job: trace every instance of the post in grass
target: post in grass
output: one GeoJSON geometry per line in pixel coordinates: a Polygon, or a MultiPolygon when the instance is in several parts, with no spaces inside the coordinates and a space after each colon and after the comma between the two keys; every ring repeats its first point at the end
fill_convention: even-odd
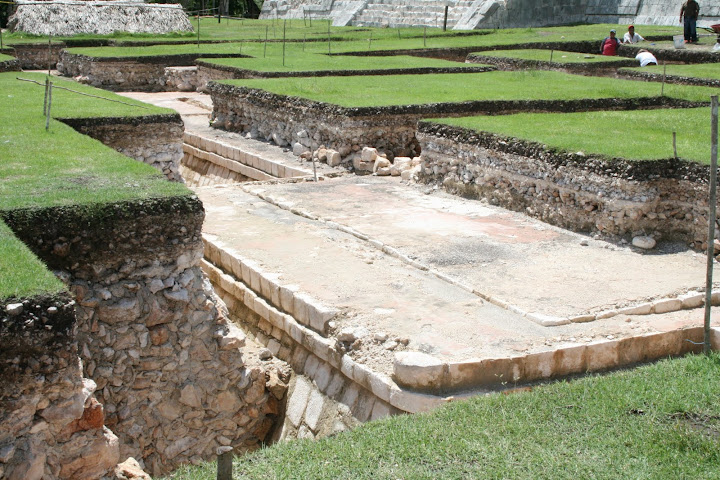
{"type": "Polygon", "coordinates": [[[52,90],[53,84],[49,81],[49,77],[48,80],[48,99],[47,103],[46,120],[46,125],[45,127],[47,132],[49,130],[49,126],[51,113],[52,97],[52,90]]]}
{"type": "Polygon", "coordinates": [[[197,45],[199,49],[200,47],[200,12],[198,12],[197,21],[198,21],[197,32],[197,45]]]}
{"type": "Polygon", "coordinates": [[[368,51],[372,50],[371,49],[372,37],[372,31],[370,31],[368,42],[368,51]]]}
{"type": "Polygon", "coordinates": [[[664,87],[666,79],[666,64],[664,60],[663,61],[663,72],[661,88],[661,97],[664,96],[664,87]]]}
{"type": "Polygon", "coordinates": [[[331,38],[330,29],[331,21],[332,20],[328,19],[327,31],[328,43],[328,54],[331,54],[331,38]]]}
{"type": "Polygon", "coordinates": [[[553,61],[554,49],[551,49],[550,56],[550,62],[552,62],[553,61]]]}
{"type": "Polygon", "coordinates": [[[263,58],[267,57],[266,56],[266,51],[268,39],[268,32],[269,28],[266,24],[265,40],[264,43],[263,54],[263,58]]]}
{"type": "Polygon", "coordinates": [[[283,26],[283,31],[282,52],[282,65],[285,66],[285,52],[286,44],[285,46],[286,38],[286,27],[287,21],[285,18],[283,26]]]}
{"type": "Polygon", "coordinates": [[[426,36],[427,26],[424,26],[423,35],[423,46],[426,47],[426,36]]]}
{"type": "Polygon", "coordinates": [[[52,52],[51,41],[52,35],[49,35],[48,40],[48,59],[47,57],[48,64],[48,75],[52,74],[51,73],[52,52]]]}
{"type": "Polygon", "coordinates": [[[712,296],[712,279],[714,256],[714,245],[716,221],[716,213],[717,191],[716,186],[717,178],[718,132],[718,96],[711,96],[711,151],[710,180],[707,253],[706,287],[704,325],[704,333],[703,352],[709,354],[711,350],[710,333],[711,302],[712,296]]]}

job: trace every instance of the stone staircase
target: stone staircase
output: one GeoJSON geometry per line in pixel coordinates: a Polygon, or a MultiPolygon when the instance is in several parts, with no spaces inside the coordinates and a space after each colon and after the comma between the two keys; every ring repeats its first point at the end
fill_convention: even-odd
{"type": "Polygon", "coordinates": [[[404,0],[370,0],[362,11],[356,14],[352,24],[360,26],[383,27],[418,27],[422,26],[442,28],[443,24],[445,5],[449,5],[447,27],[452,28],[473,4],[473,0],[450,0],[446,2],[438,0],[419,0],[411,3],[404,0]]]}

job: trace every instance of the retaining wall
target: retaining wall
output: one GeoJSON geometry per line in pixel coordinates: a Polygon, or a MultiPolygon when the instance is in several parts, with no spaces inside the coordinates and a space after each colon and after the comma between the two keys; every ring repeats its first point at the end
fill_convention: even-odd
{"type": "Polygon", "coordinates": [[[490,64],[495,66],[500,70],[556,70],[565,71],[571,73],[579,73],[596,74],[610,71],[614,72],[617,68],[624,67],[633,67],[638,65],[637,60],[621,59],[609,61],[581,63],[561,62],[561,52],[556,52],[555,57],[558,61],[550,61],[550,52],[548,52],[548,60],[544,61],[486,55],[475,53],[467,55],[467,63],[475,63],[490,64]]]}
{"type": "Polygon", "coordinates": [[[81,133],[91,137],[127,156],[148,164],[160,171],[171,181],[183,181],[179,170],[179,166],[183,155],[182,139],[184,130],[184,125],[178,113],[165,115],[152,115],[137,117],[121,117],[66,119],[59,119],[81,133]]]}
{"type": "Polygon", "coordinates": [[[707,241],[707,190],[708,166],[671,159],[648,162],[630,162],[619,159],[608,160],[579,154],[550,152],[541,145],[459,128],[422,122],[419,126],[418,136],[423,152],[419,181],[441,185],[450,192],[474,198],[486,198],[493,204],[524,213],[569,230],[617,236],[651,235],[657,238],[681,240],[700,250],[707,241]]]}
{"type": "Polygon", "coordinates": [[[347,108],[301,98],[278,95],[261,90],[211,82],[208,87],[213,101],[213,126],[239,132],[247,132],[282,146],[298,144],[313,151],[323,145],[339,152],[344,163],[353,165],[355,171],[372,171],[374,165],[362,157],[363,147],[373,147],[386,154],[391,161],[395,156],[413,157],[421,151],[415,135],[416,123],[423,118],[535,111],[565,112],[610,109],[615,110],[690,105],[691,103],[661,97],[626,99],[597,99],[562,101],[471,101],[460,103],[440,103],[421,105],[347,108]]]}
{"type": "Polygon", "coordinates": [[[15,71],[19,71],[20,69],[20,64],[19,60],[15,59],[11,59],[13,60],[1,61],[0,62],[0,73],[4,72],[15,71]]]}
{"type": "Polygon", "coordinates": [[[115,467],[119,459],[119,440],[104,424],[103,406],[93,395],[96,388],[95,382],[83,376],[75,332],[74,303],[67,293],[55,296],[37,297],[0,302],[0,377],[3,387],[0,391],[0,478],[11,480],[25,480],[87,478],[99,478],[115,467]]]}
{"type": "Polygon", "coordinates": [[[136,457],[155,475],[166,473],[181,464],[215,458],[217,447],[231,445],[237,453],[258,447],[272,432],[289,375],[284,365],[260,362],[253,350],[242,349],[246,337],[229,321],[200,268],[203,248],[200,232],[204,214],[200,201],[192,195],[103,205],[61,207],[38,211],[17,210],[2,214],[12,230],[68,284],[76,300],[77,338],[85,375],[95,381],[97,398],[105,407],[105,422],[120,438],[120,458],[136,457]]]}

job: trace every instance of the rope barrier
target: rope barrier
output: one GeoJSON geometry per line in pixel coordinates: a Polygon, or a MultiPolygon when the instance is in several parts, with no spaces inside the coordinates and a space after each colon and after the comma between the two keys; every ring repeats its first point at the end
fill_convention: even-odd
{"type": "MultiPolygon", "coordinates": [[[[149,107],[129,103],[111,99],[105,97],[89,94],[82,92],[77,91],[64,87],[58,86],[53,83],[52,88],[64,90],[82,95],[100,99],[105,100],[111,102],[118,103],[139,108],[148,109],[149,107]]],[[[46,86],[41,83],[34,80],[16,77],[17,80],[24,81],[36,84],[42,86],[46,86]]]]}

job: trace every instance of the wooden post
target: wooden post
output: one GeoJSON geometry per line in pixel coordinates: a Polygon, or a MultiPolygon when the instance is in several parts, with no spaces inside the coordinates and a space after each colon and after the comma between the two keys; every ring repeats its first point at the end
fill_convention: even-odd
{"type": "Polygon", "coordinates": [[[48,40],[48,75],[52,74],[51,73],[51,61],[52,57],[51,40],[52,35],[49,35],[48,40]]]}
{"type": "Polygon", "coordinates": [[[268,37],[268,32],[269,28],[266,24],[266,32],[264,45],[263,54],[263,58],[267,57],[266,56],[266,52],[268,37]]]}
{"type": "Polygon", "coordinates": [[[199,49],[200,47],[200,18],[201,20],[200,12],[198,12],[198,16],[197,18],[198,22],[197,33],[197,43],[199,49]]]}
{"type": "Polygon", "coordinates": [[[678,158],[676,140],[676,131],[673,131],[673,144],[674,158],[676,159],[678,158]]]}
{"type": "Polygon", "coordinates": [[[283,26],[283,34],[282,53],[282,65],[285,66],[285,51],[286,31],[286,25],[287,21],[285,18],[283,26]]]}
{"type": "Polygon", "coordinates": [[[444,33],[447,29],[447,25],[449,6],[446,4],[445,3],[444,10],[444,16],[443,27],[443,31],[444,33]]]}
{"type": "Polygon", "coordinates": [[[664,96],[664,87],[666,79],[666,64],[664,59],[663,62],[663,73],[661,89],[661,97],[664,96]]]}
{"type": "Polygon", "coordinates": [[[44,100],[43,111],[43,115],[47,115],[47,103],[48,99],[49,83],[49,77],[50,79],[49,75],[46,79],[45,86],[44,100]]]}
{"type": "Polygon", "coordinates": [[[46,117],[46,131],[50,130],[49,129],[50,118],[51,114],[52,94],[52,89],[53,83],[48,81],[48,99],[46,117]]]}
{"type": "Polygon", "coordinates": [[[428,27],[424,26],[423,35],[423,46],[426,47],[426,34],[427,28],[428,27]]]}
{"type": "Polygon", "coordinates": [[[372,35],[372,31],[370,31],[370,33],[368,43],[368,51],[372,50],[371,49],[372,35]]]}
{"type": "Polygon", "coordinates": [[[550,60],[551,63],[553,59],[554,49],[551,49],[550,60]]]}
{"type": "Polygon", "coordinates": [[[217,480],[232,480],[232,472],[233,448],[229,446],[226,446],[217,448],[218,459],[217,460],[217,480]]]}
{"type": "Polygon", "coordinates": [[[331,21],[332,20],[328,19],[328,26],[327,30],[328,42],[328,54],[331,54],[331,36],[330,29],[331,21]]]}
{"type": "Polygon", "coordinates": [[[3,48],[3,44],[2,29],[0,29],[0,50],[4,49],[3,48]]]}
{"type": "Polygon", "coordinates": [[[706,287],[704,325],[704,342],[703,349],[704,353],[709,354],[711,349],[710,338],[710,325],[711,309],[712,287],[712,279],[714,256],[714,244],[716,221],[716,204],[717,198],[716,193],[717,173],[718,161],[717,163],[718,145],[718,96],[711,96],[711,152],[709,209],[708,228],[706,287]]]}
{"type": "Polygon", "coordinates": [[[305,50],[306,34],[304,34],[303,37],[302,51],[304,52],[305,50]]]}

